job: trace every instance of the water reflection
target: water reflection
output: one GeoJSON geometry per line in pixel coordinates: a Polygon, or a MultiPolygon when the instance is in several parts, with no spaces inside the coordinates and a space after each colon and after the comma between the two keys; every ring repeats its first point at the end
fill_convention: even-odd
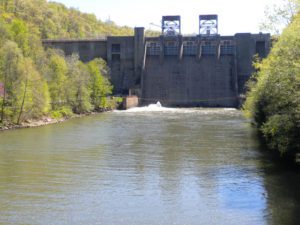
{"type": "Polygon", "coordinates": [[[297,173],[279,168],[265,158],[247,121],[235,110],[211,109],[167,109],[160,106],[160,110],[145,108],[119,112],[108,113],[69,121],[65,123],[34,129],[12,131],[0,133],[0,224],[156,224],[297,224],[297,215],[299,211],[299,177],[297,173]]]}

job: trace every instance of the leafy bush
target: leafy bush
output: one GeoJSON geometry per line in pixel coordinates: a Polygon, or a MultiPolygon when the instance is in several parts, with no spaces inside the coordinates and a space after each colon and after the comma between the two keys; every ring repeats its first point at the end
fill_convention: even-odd
{"type": "Polygon", "coordinates": [[[287,151],[291,151],[295,149],[297,144],[296,142],[295,144],[296,139],[295,132],[296,132],[293,119],[290,115],[272,115],[274,116],[269,117],[267,121],[260,128],[265,138],[270,149],[274,149],[279,151],[282,155],[287,153],[287,151]]]}
{"type": "Polygon", "coordinates": [[[72,110],[68,107],[63,107],[57,110],[51,111],[50,116],[55,119],[67,118],[73,115],[73,114],[72,110]]]}
{"type": "Polygon", "coordinates": [[[249,117],[253,118],[258,128],[262,133],[269,147],[278,150],[282,155],[293,154],[300,151],[300,63],[300,14],[298,14],[290,25],[286,28],[276,44],[274,46],[269,56],[261,62],[256,64],[257,73],[253,75],[248,84],[250,90],[247,94],[247,98],[244,106],[245,114],[249,117]]]}

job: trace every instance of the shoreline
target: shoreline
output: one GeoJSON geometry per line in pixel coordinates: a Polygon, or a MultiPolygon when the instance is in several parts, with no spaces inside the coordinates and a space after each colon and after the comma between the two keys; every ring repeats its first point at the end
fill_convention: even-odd
{"type": "Polygon", "coordinates": [[[45,116],[40,119],[29,119],[22,123],[18,125],[19,124],[11,124],[1,125],[0,128],[0,132],[19,129],[31,128],[40,127],[48,125],[61,123],[72,119],[84,117],[93,115],[100,114],[106,112],[113,111],[111,110],[104,110],[106,111],[92,112],[80,114],[75,114],[71,116],[67,117],[64,117],[59,119],[55,119],[48,116],[45,116]]]}

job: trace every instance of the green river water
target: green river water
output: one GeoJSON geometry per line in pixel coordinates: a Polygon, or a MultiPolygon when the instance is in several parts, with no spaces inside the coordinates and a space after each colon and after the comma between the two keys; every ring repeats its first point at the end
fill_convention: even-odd
{"type": "Polygon", "coordinates": [[[73,119],[63,123],[36,128],[0,132],[0,224],[72,224],[136,225],[165,224],[246,225],[269,224],[279,225],[300,224],[300,174],[293,169],[280,166],[268,157],[260,145],[253,129],[239,111],[231,109],[172,109],[149,107],[125,111],[110,112],[78,119],[73,119]]]}

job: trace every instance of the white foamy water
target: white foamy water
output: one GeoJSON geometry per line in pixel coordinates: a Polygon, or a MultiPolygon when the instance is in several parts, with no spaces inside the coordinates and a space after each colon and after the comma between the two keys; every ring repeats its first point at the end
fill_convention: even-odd
{"type": "Polygon", "coordinates": [[[159,101],[155,104],[149,104],[148,106],[131,108],[127,110],[116,110],[113,112],[122,113],[151,113],[155,112],[160,113],[188,113],[207,114],[213,114],[224,113],[226,110],[229,114],[238,112],[238,110],[233,108],[175,108],[163,107],[159,101]]]}
{"type": "Polygon", "coordinates": [[[174,108],[171,108],[163,107],[160,102],[155,103],[157,104],[151,104],[147,106],[141,107],[137,107],[126,110],[125,112],[174,112],[178,110],[179,109],[174,108]]]}

